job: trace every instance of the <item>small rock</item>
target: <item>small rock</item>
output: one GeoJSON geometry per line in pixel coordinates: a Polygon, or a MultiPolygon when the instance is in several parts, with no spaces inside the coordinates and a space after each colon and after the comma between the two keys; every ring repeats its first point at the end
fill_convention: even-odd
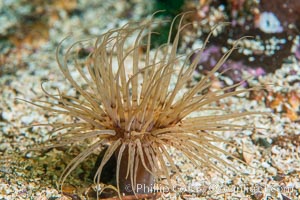
{"type": "Polygon", "coordinates": [[[267,172],[271,174],[272,175],[277,175],[277,170],[273,167],[268,167],[267,170],[267,172]]]}
{"type": "Polygon", "coordinates": [[[13,118],[13,116],[11,112],[10,112],[5,111],[1,113],[1,119],[3,119],[5,121],[11,121],[13,118]]]}
{"type": "Polygon", "coordinates": [[[28,115],[30,116],[24,116],[21,118],[21,122],[26,125],[31,124],[33,122],[34,118],[32,115],[28,115]]]}
{"type": "Polygon", "coordinates": [[[3,152],[12,147],[11,146],[9,143],[8,143],[0,143],[0,152],[3,152]]]}
{"type": "Polygon", "coordinates": [[[262,165],[262,167],[267,168],[271,167],[270,164],[266,163],[268,162],[263,162],[262,165]]]}

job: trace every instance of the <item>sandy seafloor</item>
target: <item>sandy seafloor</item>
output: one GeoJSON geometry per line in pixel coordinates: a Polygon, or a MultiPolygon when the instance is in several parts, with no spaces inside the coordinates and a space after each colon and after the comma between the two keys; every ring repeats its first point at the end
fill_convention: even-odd
{"type": "MultiPolygon", "coordinates": [[[[49,24],[30,25],[37,32],[22,39],[16,39],[18,34],[23,30],[22,25],[17,23],[20,18],[14,18],[13,14],[17,12],[19,16],[31,9],[17,1],[5,1],[0,4],[1,8],[0,19],[4,19],[8,24],[3,25],[1,31],[1,50],[0,101],[0,199],[58,199],[93,199],[93,183],[88,173],[96,159],[96,155],[92,156],[75,170],[66,182],[63,188],[64,196],[58,191],[57,181],[62,171],[67,164],[83,147],[74,147],[70,152],[68,148],[59,148],[44,152],[24,153],[27,148],[47,140],[51,129],[47,127],[21,128],[25,126],[39,122],[70,121],[64,116],[53,116],[42,109],[18,100],[16,98],[29,100],[34,99],[45,98],[41,86],[41,82],[46,82],[45,86],[48,91],[54,91],[55,86],[64,91],[73,92],[58,68],[55,57],[55,51],[58,43],[70,33],[72,37],[63,45],[67,46],[79,38],[85,38],[100,34],[111,28],[120,26],[130,20],[141,20],[150,9],[151,4],[138,0],[128,2],[124,1],[85,1],[69,1],[65,4],[54,3],[40,8],[33,15],[47,15],[49,24]]],[[[227,176],[206,168],[196,168],[179,153],[174,150],[170,150],[177,166],[181,169],[183,176],[187,182],[187,186],[182,185],[180,181],[176,182],[177,191],[163,194],[163,198],[172,199],[300,199],[300,154],[299,93],[300,62],[292,55],[287,62],[273,72],[249,81],[249,85],[269,84],[268,89],[274,92],[265,97],[261,94],[255,94],[251,98],[246,95],[235,97],[231,97],[221,102],[222,106],[235,110],[251,111],[255,110],[272,113],[272,117],[266,116],[254,116],[241,119],[235,123],[254,125],[265,129],[247,130],[236,132],[216,133],[237,145],[244,153],[235,148],[223,147],[229,152],[245,161],[249,166],[234,160],[230,162],[242,173],[234,176],[229,170],[227,176]],[[287,104],[293,107],[293,113],[284,112],[283,107],[287,104]],[[289,95],[292,90],[296,94],[292,100],[289,95]],[[267,104],[266,97],[274,104],[267,104]],[[282,94],[280,98],[271,94],[282,94]]],[[[198,37],[199,42],[205,39],[198,37]]]]}

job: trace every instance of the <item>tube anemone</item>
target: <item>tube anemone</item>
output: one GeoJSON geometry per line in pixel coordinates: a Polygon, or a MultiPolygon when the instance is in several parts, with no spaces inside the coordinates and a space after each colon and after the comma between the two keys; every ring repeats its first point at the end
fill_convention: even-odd
{"type": "Polygon", "coordinates": [[[232,124],[225,121],[259,113],[255,112],[229,113],[219,108],[213,108],[209,107],[212,103],[228,97],[260,88],[232,90],[243,83],[240,83],[211,92],[207,92],[212,84],[211,80],[215,73],[227,59],[233,50],[237,48],[238,41],[234,43],[232,48],[219,60],[213,69],[191,88],[186,88],[187,82],[191,81],[201,55],[209,37],[205,41],[203,47],[195,50],[187,55],[181,56],[177,53],[181,31],[190,24],[183,24],[184,14],[175,18],[171,24],[168,41],[155,50],[151,50],[152,30],[156,23],[153,19],[142,23],[129,23],[120,28],[110,30],[97,38],[91,51],[83,63],[74,53],[76,48],[81,42],[76,43],[69,48],[63,58],[59,57],[60,46],[57,51],[57,60],[60,69],[66,79],[79,95],[72,96],[60,91],[56,94],[51,94],[43,89],[45,93],[52,101],[31,102],[47,111],[67,115],[80,120],[70,123],[59,122],[47,125],[54,127],[54,132],[66,130],[47,148],[69,145],[75,145],[88,142],[89,146],[73,159],[64,170],[59,182],[63,184],[72,171],[89,156],[99,149],[106,149],[101,161],[96,171],[94,181],[100,184],[103,168],[112,157],[116,160],[116,187],[119,194],[132,194],[147,193],[147,191],[137,191],[137,184],[143,184],[150,187],[162,178],[166,179],[169,188],[173,188],[171,178],[171,171],[180,176],[180,172],[168,150],[171,146],[180,151],[196,166],[207,166],[219,171],[223,171],[213,163],[212,159],[216,160],[225,165],[233,167],[226,161],[219,157],[217,152],[228,155],[225,151],[215,145],[216,142],[227,142],[212,133],[214,131],[238,130],[251,127],[232,124]],[[176,20],[178,20],[178,29],[173,41],[171,43],[171,33],[176,20]],[[191,113],[200,112],[209,113],[214,110],[213,114],[209,114],[196,117],[190,117],[191,113]],[[74,77],[74,72],[78,73],[82,83],[74,77]],[[190,63],[189,61],[195,51],[197,56],[190,63]],[[128,184],[132,187],[128,191],[128,184]],[[132,47],[127,47],[130,42],[132,47]]]}

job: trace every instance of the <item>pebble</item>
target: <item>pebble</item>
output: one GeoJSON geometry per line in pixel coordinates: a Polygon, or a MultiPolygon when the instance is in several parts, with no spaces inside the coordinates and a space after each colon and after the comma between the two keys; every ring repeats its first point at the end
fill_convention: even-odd
{"type": "Polygon", "coordinates": [[[5,111],[1,113],[2,119],[6,121],[11,121],[13,118],[13,113],[5,111]]]}
{"type": "Polygon", "coordinates": [[[273,167],[268,167],[267,170],[267,172],[274,176],[277,175],[277,170],[273,167]]]}
{"type": "Polygon", "coordinates": [[[3,152],[8,149],[11,149],[11,145],[8,143],[0,143],[0,152],[3,152]]]}
{"type": "Polygon", "coordinates": [[[273,146],[271,152],[272,150],[272,153],[276,154],[280,154],[281,152],[278,148],[278,146],[273,146]]]}
{"type": "Polygon", "coordinates": [[[269,168],[270,166],[271,165],[266,162],[264,162],[260,165],[265,168],[269,168]]]}
{"type": "Polygon", "coordinates": [[[32,115],[27,115],[29,116],[25,116],[21,117],[21,122],[26,125],[28,125],[32,123],[33,122],[35,117],[32,115]]]}
{"type": "Polygon", "coordinates": [[[251,130],[244,130],[243,133],[244,134],[248,136],[249,136],[254,133],[253,132],[252,130],[251,130]]]}

